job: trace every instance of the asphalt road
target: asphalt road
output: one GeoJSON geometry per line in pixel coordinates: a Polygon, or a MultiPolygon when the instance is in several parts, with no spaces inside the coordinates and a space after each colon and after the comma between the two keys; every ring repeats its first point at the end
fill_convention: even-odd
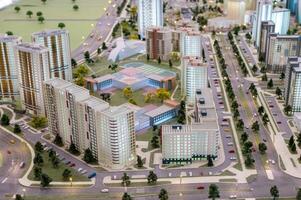
{"type": "Polygon", "coordinates": [[[108,7],[105,13],[99,18],[97,22],[94,26],[94,29],[89,36],[87,36],[81,45],[71,52],[71,57],[74,59],[78,62],[79,62],[84,59],[84,52],[89,51],[91,55],[92,53],[97,51],[98,48],[102,46],[102,44],[110,34],[111,31],[114,26],[114,24],[118,21],[118,17],[116,12],[118,7],[122,1],[123,0],[112,0],[112,2],[108,7]],[[90,36],[93,35],[93,37],[90,36]]]}

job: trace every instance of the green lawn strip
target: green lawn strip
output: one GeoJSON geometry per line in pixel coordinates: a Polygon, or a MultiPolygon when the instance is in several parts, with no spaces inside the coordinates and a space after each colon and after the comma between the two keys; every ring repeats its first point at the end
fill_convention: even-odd
{"type": "Polygon", "coordinates": [[[58,27],[58,23],[62,22],[66,25],[66,29],[70,32],[70,36],[71,48],[74,49],[78,47],[83,41],[83,37],[87,37],[94,28],[99,17],[105,12],[104,8],[108,6],[109,2],[106,0],[89,0],[89,4],[84,1],[76,1],[74,5],[71,0],[55,0],[47,1],[44,5],[41,1],[33,0],[21,0],[16,2],[12,5],[0,11],[0,30],[4,30],[1,32],[12,31],[16,35],[21,36],[25,42],[31,42],[31,33],[47,29],[53,29],[58,27]],[[45,19],[44,23],[37,22],[36,12],[41,11],[45,19]],[[30,19],[25,13],[30,10],[34,13],[30,19]],[[15,6],[19,6],[21,9],[18,14],[14,9],[15,6]],[[75,4],[79,6],[79,8],[76,12],[73,8],[75,4]],[[79,29],[79,22],[80,24],[80,32],[79,29]]]}
{"type": "Polygon", "coordinates": [[[3,112],[3,114],[7,115],[9,118],[10,119],[12,119],[13,115],[13,114],[10,110],[6,108],[2,108],[3,112]]]}
{"type": "Polygon", "coordinates": [[[233,178],[234,179],[231,178],[227,178],[229,179],[220,179],[219,182],[237,182],[237,180],[233,178]]]}
{"type": "Polygon", "coordinates": [[[121,198],[121,194],[114,194],[102,193],[98,193],[96,194],[80,194],[76,195],[72,194],[66,195],[46,195],[38,196],[40,195],[35,196],[31,195],[27,195],[25,196],[25,200],[42,200],[40,199],[47,200],[72,200],[85,199],[89,200],[96,199],[100,200],[115,199],[119,199],[121,198]]]}
{"type": "Polygon", "coordinates": [[[150,141],[152,138],[154,134],[153,130],[151,129],[153,128],[149,128],[145,133],[140,133],[136,134],[136,140],[139,141],[150,141]]]}
{"type": "Polygon", "coordinates": [[[256,180],[257,176],[257,174],[253,174],[253,175],[248,176],[246,179],[248,183],[254,182],[256,180]]]}
{"type": "MultiPolygon", "coordinates": [[[[132,183],[128,186],[126,187],[138,187],[153,186],[164,185],[171,184],[171,182],[169,181],[157,181],[157,183],[155,184],[150,184],[146,181],[144,182],[130,182],[132,183]]],[[[120,183],[105,183],[105,186],[110,187],[122,187],[124,186],[120,183]]],[[[120,181],[121,183],[121,180],[120,181]]]]}
{"type": "MultiPolygon", "coordinates": [[[[62,162],[61,161],[58,168],[53,168],[52,165],[50,158],[49,160],[48,152],[43,152],[42,155],[44,162],[44,163],[42,167],[42,172],[45,173],[55,181],[61,182],[59,181],[64,181],[62,175],[62,174],[65,169],[69,169],[71,172],[73,181],[75,182],[78,181],[88,181],[90,180],[86,177],[78,173],[77,170],[66,165],[62,162]]],[[[34,177],[33,170],[32,170],[29,175],[28,178],[31,180],[35,180],[34,177]]]]}

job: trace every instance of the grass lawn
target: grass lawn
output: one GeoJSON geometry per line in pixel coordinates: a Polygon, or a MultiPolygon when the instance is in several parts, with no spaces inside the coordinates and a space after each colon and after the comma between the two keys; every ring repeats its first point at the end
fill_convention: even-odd
{"type": "MultiPolygon", "coordinates": [[[[58,168],[53,168],[52,165],[51,161],[49,159],[48,152],[43,152],[42,154],[44,162],[42,169],[43,173],[45,173],[50,176],[53,180],[54,181],[63,181],[62,174],[65,169],[69,169],[70,170],[72,175],[73,181],[86,181],[90,180],[88,178],[84,176],[79,174],[76,170],[68,166],[67,166],[63,163],[62,162],[60,163],[58,168]]],[[[32,170],[29,175],[28,178],[31,180],[35,180],[34,177],[33,170],[32,170]]]]}
{"type": "MultiPolygon", "coordinates": [[[[155,98],[149,103],[145,103],[144,98],[144,94],[143,96],[144,91],[142,90],[136,90],[138,91],[134,91],[133,94],[132,99],[134,99],[137,104],[137,105],[142,107],[148,104],[150,104],[161,105],[161,101],[156,98],[155,98]]],[[[118,90],[116,91],[115,91],[111,98],[110,105],[114,106],[118,106],[124,103],[128,102],[129,99],[125,97],[124,98],[123,92],[122,90],[118,90]]]]}
{"type": "MultiPolygon", "coordinates": [[[[88,65],[93,72],[96,77],[105,76],[103,75],[112,74],[116,72],[108,68],[109,65],[112,64],[106,57],[98,57],[95,63],[91,64],[88,65]]],[[[118,67],[116,70],[117,73],[119,71],[123,68],[118,67]]]]}
{"type": "Polygon", "coordinates": [[[152,138],[155,132],[156,134],[157,132],[158,131],[153,132],[152,128],[150,128],[144,133],[140,133],[136,134],[136,140],[139,141],[150,141],[152,138]]]}
{"type": "Polygon", "coordinates": [[[9,110],[5,108],[2,108],[3,112],[3,114],[5,114],[10,118],[8,119],[12,119],[13,113],[9,110]]]}
{"type": "Polygon", "coordinates": [[[22,37],[24,41],[30,41],[31,33],[47,29],[57,28],[58,23],[62,22],[66,24],[66,29],[70,31],[71,48],[74,49],[83,41],[82,36],[87,37],[93,28],[91,24],[95,24],[97,20],[104,12],[104,8],[108,6],[108,0],[78,0],[73,4],[71,0],[55,0],[47,1],[45,5],[39,0],[19,0],[18,2],[0,11],[0,28],[1,32],[12,31],[14,34],[22,37]],[[36,12],[42,11],[45,20],[43,24],[42,24],[37,21],[36,12]],[[21,9],[19,13],[14,12],[14,8],[17,4],[21,9]],[[25,14],[29,10],[33,12],[31,19],[25,14]],[[79,7],[78,11],[73,11],[73,5],[77,4],[79,7]]]}

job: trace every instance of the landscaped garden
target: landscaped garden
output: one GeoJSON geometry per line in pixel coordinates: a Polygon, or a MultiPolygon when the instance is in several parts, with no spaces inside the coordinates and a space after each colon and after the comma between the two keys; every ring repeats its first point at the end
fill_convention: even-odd
{"type": "Polygon", "coordinates": [[[104,8],[108,6],[108,0],[76,0],[74,3],[70,0],[54,0],[42,2],[41,0],[21,0],[4,9],[0,13],[0,28],[1,32],[11,31],[14,35],[18,35],[22,37],[24,41],[30,41],[30,37],[32,33],[46,29],[58,28],[58,23],[64,23],[66,29],[70,32],[71,48],[74,49],[83,41],[83,37],[87,37],[96,24],[97,20],[104,12],[104,8]],[[38,21],[40,17],[44,17],[44,21],[38,21]],[[80,26],[80,31],[77,30],[80,26]]]}

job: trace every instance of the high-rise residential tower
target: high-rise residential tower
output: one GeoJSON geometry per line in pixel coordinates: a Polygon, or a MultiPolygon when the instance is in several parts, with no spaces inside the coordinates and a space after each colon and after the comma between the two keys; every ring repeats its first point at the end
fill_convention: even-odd
{"type": "Polygon", "coordinates": [[[148,28],[152,26],[163,26],[163,0],[138,0],[138,29],[141,39],[145,39],[145,33],[147,29],[148,28]]]}
{"type": "Polygon", "coordinates": [[[271,33],[274,33],[275,27],[275,26],[274,22],[270,20],[271,21],[262,21],[261,32],[260,42],[259,47],[259,59],[261,60],[265,60],[266,54],[266,50],[269,37],[270,32],[271,33]]]}
{"type": "Polygon", "coordinates": [[[252,35],[255,42],[255,46],[257,47],[259,46],[261,29],[261,25],[262,21],[267,21],[272,19],[272,13],[273,5],[272,0],[258,0],[257,3],[256,9],[256,13],[253,24],[252,35]]]}
{"type": "Polygon", "coordinates": [[[269,38],[267,46],[266,57],[266,61],[267,71],[270,73],[283,73],[285,72],[285,68],[287,64],[288,57],[296,56],[300,56],[301,50],[300,52],[301,46],[301,36],[299,35],[280,35],[274,33],[270,34],[269,33],[269,38]]]}
{"type": "Polygon", "coordinates": [[[239,24],[244,24],[244,22],[246,6],[245,0],[228,0],[227,9],[227,18],[233,20],[234,20],[239,24]]]}
{"type": "Polygon", "coordinates": [[[182,86],[181,87],[183,96],[186,96],[187,100],[187,101],[191,102],[195,101],[195,96],[196,92],[198,89],[207,88],[208,86],[208,64],[203,62],[202,61],[200,57],[197,57],[187,56],[182,58],[182,65],[181,82],[182,86]]]}
{"type": "Polygon", "coordinates": [[[301,57],[290,57],[288,60],[288,65],[286,69],[285,89],[285,105],[290,105],[292,108],[292,112],[301,112],[301,57]]]}
{"type": "Polygon", "coordinates": [[[201,33],[190,28],[182,28],[181,31],[180,48],[180,52],[182,57],[189,56],[200,57],[202,54],[202,40],[201,33]]]}
{"type": "Polygon", "coordinates": [[[275,33],[282,34],[287,34],[288,28],[289,30],[290,18],[290,9],[280,8],[276,7],[272,12],[272,21],[274,22],[275,26],[275,33]]]}
{"type": "Polygon", "coordinates": [[[44,46],[48,48],[49,49],[50,63],[49,65],[50,69],[49,68],[50,74],[50,78],[58,77],[68,81],[72,81],[72,77],[71,54],[69,34],[68,30],[63,30],[59,29],[61,30],[46,30],[41,32],[33,33],[32,36],[32,40],[33,42],[44,46]]]}
{"type": "Polygon", "coordinates": [[[45,47],[37,44],[25,43],[21,43],[15,47],[15,54],[17,65],[18,71],[18,75],[20,91],[20,97],[23,109],[27,110],[28,113],[36,115],[45,115],[45,112],[43,100],[42,85],[43,81],[48,80],[50,76],[49,67],[50,60],[49,59],[49,50],[45,47]]]}
{"type": "Polygon", "coordinates": [[[21,43],[21,38],[14,36],[12,36],[0,35],[0,98],[3,99],[15,100],[16,96],[20,95],[19,94],[19,90],[18,73],[16,63],[16,59],[14,51],[14,47],[19,44],[21,43]]]}

